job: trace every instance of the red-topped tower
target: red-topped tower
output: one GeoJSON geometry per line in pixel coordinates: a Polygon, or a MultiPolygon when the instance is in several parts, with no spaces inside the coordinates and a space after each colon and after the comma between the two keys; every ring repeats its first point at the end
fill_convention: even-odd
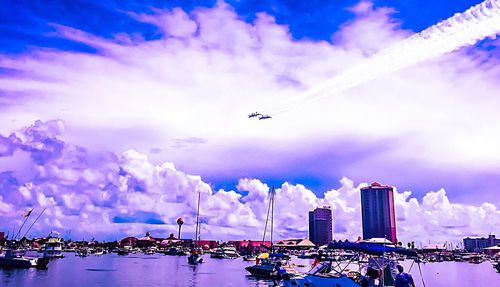
{"type": "Polygon", "coordinates": [[[393,187],[389,186],[384,186],[377,182],[373,182],[370,186],[361,188],[361,203],[362,217],[363,239],[378,238],[386,238],[395,244],[397,243],[395,213],[393,187]]]}

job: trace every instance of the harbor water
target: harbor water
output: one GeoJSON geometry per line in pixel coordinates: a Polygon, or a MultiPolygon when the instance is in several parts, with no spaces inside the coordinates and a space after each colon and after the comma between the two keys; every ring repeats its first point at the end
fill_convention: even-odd
{"type": "MultiPolygon", "coordinates": [[[[186,256],[176,256],[132,254],[125,256],[110,254],[100,256],[78,257],[71,253],[66,253],[64,259],[52,259],[47,270],[27,269],[0,269],[0,286],[4,287],[59,286],[81,287],[96,286],[173,286],[178,287],[225,286],[229,287],[262,286],[271,286],[272,282],[250,276],[244,268],[253,262],[243,262],[242,258],[232,259],[213,259],[208,255],[204,255],[204,263],[194,266],[188,264],[186,256]]],[[[500,274],[493,268],[491,263],[472,264],[464,262],[442,262],[421,264],[421,269],[426,287],[470,286],[500,286],[500,274]]],[[[418,286],[423,286],[418,267],[415,263],[410,270],[418,286]]],[[[291,261],[300,266],[310,266],[311,260],[300,260],[295,258],[291,261]]],[[[406,261],[403,265],[409,270],[412,262],[406,261]]]]}

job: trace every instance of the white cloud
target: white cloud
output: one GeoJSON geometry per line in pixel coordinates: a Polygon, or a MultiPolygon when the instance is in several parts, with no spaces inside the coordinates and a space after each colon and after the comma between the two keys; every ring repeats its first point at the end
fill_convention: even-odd
{"type": "MultiPolygon", "coordinates": [[[[43,127],[55,124],[38,122],[33,126],[16,133],[7,141],[14,150],[30,147],[32,169],[40,171],[23,181],[13,176],[19,171],[4,172],[0,174],[2,193],[0,197],[0,228],[10,228],[11,223],[20,224],[22,210],[35,208],[34,216],[46,207],[46,211],[33,230],[34,234],[42,235],[52,229],[72,230],[72,236],[114,239],[127,235],[139,235],[148,231],[164,236],[176,231],[176,218],[182,216],[185,220],[184,230],[185,237],[193,236],[198,193],[201,194],[200,210],[203,238],[220,239],[257,239],[262,237],[269,201],[269,186],[257,179],[240,179],[237,190],[214,190],[198,176],[188,174],[177,169],[170,163],[153,164],[145,155],[133,150],[126,151],[120,157],[108,156],[106,160],[96,161],[91,160],[99,156],[76,146],[58,140],[59,132],[43,127]],[[48,149],[42,143],[57,142],[59,148],[48,149]],[[46,152],[43,163],[36,156],[42,151],[46,152]],[[42,131],[34,136],[28,136],[34,130],[42,131]]],[[[411,196],[411,191],[396,192],[395,199],[399,240],[406,241],[457,241],[468,235],[485,235],[500,228],[500,212],[494,204],[467,205],[451,202],[443,188],[435,192],[431,191],[420,200],[411,196]]],[[[360,188],[367,184],[363,183],[356,186],[349,178],[342,178],[338,189],[328,190],[321,198],[302,185],[285,183],[276,189],[274,222],[275,238],[308,237],[308,211],[320,206],[329,206],[333,209],[335,237],[341,239],[356,239],[361,233],[360,188]]]]}

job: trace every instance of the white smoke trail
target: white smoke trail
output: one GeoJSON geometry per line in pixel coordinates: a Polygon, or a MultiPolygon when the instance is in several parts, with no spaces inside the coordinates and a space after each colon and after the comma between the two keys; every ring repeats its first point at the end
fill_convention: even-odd
{"type": "Polygon", "coordinates": [[[283,103],[262,112],[266,114],[275,115],[291,109],[308,101],[316,100],[328,96],[335,95],[362,84],[393,72],[458,49],[464,46],[473,44],[487,37],[495,38],[500,29],[500,0],[487,0],[470,8],[462,13],[458,13],[449,18],[383,50],[356,67],[350,69],[345,72],[334,77],[319,85],[307,90],[283,103]]]}

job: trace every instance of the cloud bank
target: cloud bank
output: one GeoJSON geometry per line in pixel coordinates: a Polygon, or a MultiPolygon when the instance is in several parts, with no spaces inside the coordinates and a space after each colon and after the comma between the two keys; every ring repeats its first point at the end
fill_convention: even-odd
{"type": "MultiPolygon", "coordinates": [[[[9,230],[13,224],[20,227],[23,213],[34,207],[34,215],[31,220],[46,207],[45,212],[28,235],[44,235],[53,230],[58,230],[68,237],[70,229],[72,238],[116,239],[128,235],[137,236],[149,231],[158,236],[165,236],[176,231],[176,220],[180,215],[186,220],[183,229],[184,237],[193,237],[198,192],[201,193],[201,233],[203,238],[214,239],[261,239],[266,216],[270,187],[257,179],[244,178],[239,180],[237,190],[215,190],[199,176],[188,174],[175,168],[174,163],[152,164],[145,155],[133,150],[126,151],[120,155],[109,153],[92,153],[84,148],[59,140],[65,128],[61,120],[44,122],[39,121],[8,136],[0,136],[1,150],[0,191],[0,229],[9,230]]],[[[479,206],[451,203],[444,189],[429,192],[420,200],[412,196],[410,191],[399,192],[395,195],[398,235],[402,241],[431,241],[459,240],[462,236],[483,235],[500,228],[500,211],[493,203],[484,203],[479,206]]],[[[348,178],[342,178],[337,189],[329,190],[319,197],[302,185],[293,185],[286,182],[277,188],[275,204],[275,239],[308,237],[308,211],[321,206],[329,206],[333,209],[335,239],[356,239],[361,233],[360,189],[365,183],[356,184],[348,178]]]]}

